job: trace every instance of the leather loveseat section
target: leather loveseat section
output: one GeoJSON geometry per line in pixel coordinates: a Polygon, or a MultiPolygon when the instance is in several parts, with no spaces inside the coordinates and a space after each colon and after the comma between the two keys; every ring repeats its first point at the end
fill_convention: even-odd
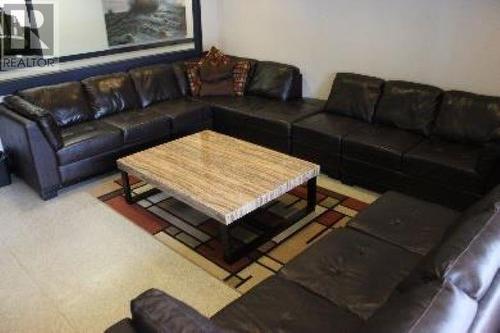
{"type": "Polygon", "coordinates": [[[156,332],[160,331],[179,332],[185,327],[194,331],[221,332],[379,332],[398,333],[407,332],[464,333],[495,332],[499,330],[500,288],[499,284],[500,252],[500,187],[498,187],[463,213],[451,209],[394,192],[388,193],[352,220],[347,228],[336,230],[322,238],[297,257],[285,265],[278,274],[268,279],[223,309],[210,319],[202,318],[190,308],[160,291],[152,290],[141,295],[132,302],[132,319],[125,320],[108,329],[107,333],[132,332],[156,332]],[[141,319],[145,315],[156,320],[145,329],[141,319]],[[172,323],[183,323],[180,328],[172,323]]]}
{"type": "Polygon", "coordinates": [[[444,92],[436,87],[404,81],[384,81],[380,79],[351,73],[338,73],[324,112],[295,123],[293,127],[293,155],[319,163],[324,172],[347,183],[360,185],[380,191],[395,190],[462,210],[477,200],[500,181],[500,141],[498,137],[500,132],[500,98],[454,91],[444,92]]]}

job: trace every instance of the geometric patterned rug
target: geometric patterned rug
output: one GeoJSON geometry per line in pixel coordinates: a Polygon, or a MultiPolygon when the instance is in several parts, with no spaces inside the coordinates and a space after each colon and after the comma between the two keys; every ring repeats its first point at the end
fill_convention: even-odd
{"type": "MultiPolygon", "coordinates": [[[[100,184],[99,199],[111,208],[145,230],[159,241],[242,294],[250,290],[261,282],[279,271],[281,267],[306,249],[313,243],[336,228],[345,227],[358,212],[370,205],[318,186],[316,210],[291,226],[278,233],[269,241],[231,265],[224,262],[222,248],[217,236],[219,223],[164,193],[153,195],[133,205],[128,205],[123,197],[120,179],[100,184]]],[[[267,205],[262,209],[258,219],[265,223],[273,224],[291,217],[306,206],[307,191],[305,187],[299,187],[267,205]]],[[[238,242],[247,243],[259,236],[259,229],[241,222],[232,231],[232,239],[238,242]]],[[[149,185],[131,176],[131,185],[134,194],[140,194],[153,188],[149,185]]]]}

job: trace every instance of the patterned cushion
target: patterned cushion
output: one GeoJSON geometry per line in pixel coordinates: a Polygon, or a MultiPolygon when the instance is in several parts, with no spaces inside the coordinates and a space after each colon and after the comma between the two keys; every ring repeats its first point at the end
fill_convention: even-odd
{"type": "Polygon", "coordinates": [[[207,67],[216,67],[227,68],[227,66],[233,66],[233,89],[232,93],[237,96],[243,96],[245,93],[246,85],[251,67],[250,61],[245,60],[240,60],[234,61],[231,57],[224,55],[221,51],[214,47],[202,58],[198,60],[186,62],[186,71],[191,91],[192,96],[198,97],[201,95],[203,84],[213,84],[213,81],[205,82],[202,79],[201,71],[203,67],[206,75],[207,67]]]}
{"type": "Polygon", "coordinates": [[[234,84],[234,92],[236,96],[244,96],[251,66],[250,61],[244,60],[240,60],[235,63],[233,70],[234,84]]]}
{"type": "Polygon", "coordinates": [[[186,67],[186,71],[192,96],[197,97],[199,97],[202,85],[202,83],[200,75],[200,67],[203,63],[202,60],[198,60],[200,61],[193,61],[187,62],[185,63],[186,67]]]}

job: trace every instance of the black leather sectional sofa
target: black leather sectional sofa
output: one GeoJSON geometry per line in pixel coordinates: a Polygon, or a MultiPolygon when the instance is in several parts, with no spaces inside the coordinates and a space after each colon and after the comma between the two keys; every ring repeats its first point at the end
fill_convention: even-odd
{"type": "Polygon", "coordinates": [[[270,278],[222,310],[209,320],[184,304],[157,290],[150,290],[131,302],[132,319],[125,319],[109,329],[106,333],[201,332],[367,332],[477,333],[498,332],[500,327],[500,188],[498,187],[463,213],[390,191],[350,222],[348,228],[336,230],[323,238],[285,266],[278,274],[270,278]]]}
{"type": "MultiPolygon", "coordinates": [[[[13,170],[46,199],[54,198],[60,188],[115,168],[116,159],[127,154],[204,129],[209,128],[319,163],[328,175],[380,190],[394,189],[462,210],[483,196],[500,182],[500,98],[483,96],[462,92],[444,92],[438,88],[408,82],[388,81],[356,74],[337,73],[329,101],[302,98],[302,78],[297,67],[254,60],[245,97],[191,98],[182,64],[164,64],[73,82],[24,90],[5,98],[0,108],[0,136],[13,170]]],[[[465,331],[480,332],[499,328],[500,295],[499,264],[499,187],[461,215],[455,210],[390,192],[353,221],[348,228],[330,234],[289,264],[280,272],[216,315],[213,322],[159,291],[150,291],[132,302],[132,320],[126,320],[111,328],[112,332],[148,332],[185,330],[217,332],[233,329],[240,331],[293,331],[456,332],[465,331]]]]}
{"type": "Polygon", "coordinates": [[[291,151],[291,134],[293,122],[322,111],[323,101],[302,98],[302,77],[296,67],[269,62],[253,62],[253,66],[246,97],[195,99],[189,96],[189,88],[182,64],[162,65],[134,69],[128,72],[89,78],[80,82],[72,82],[20,91],[15,95],[5,97],[0,108],[0,135],[13,171],[37,191],[43,199],[50,199],[56,196],[59,189],[87,178],[113,169],[118,157],[204,129],[213,128],[287,153],[291,151]]]}
{"type": "Polygon", "coordinates": [[[194,98],[189,95],[189,88],[182,63],[133,69],[128,72],[89,78],[83,81],[29,89],[5,98],[0,110],[0,134],[14,171],[39,192],[43,199],[55,197],[60,188],[112,169],[118,157],[203,129],[209,128],[318,163],[324,172],[333,177],[382,191],[393,189],[462,210],[500,182],[500,98],[453,91],[445,92],[438,88],[409,82],[391,81],[355,74],[337,73],[329,101],[302,98],[302,77],[297,67],[270,62],[251,60],[252,67],[245,97],[216,97],[194,98]]]}

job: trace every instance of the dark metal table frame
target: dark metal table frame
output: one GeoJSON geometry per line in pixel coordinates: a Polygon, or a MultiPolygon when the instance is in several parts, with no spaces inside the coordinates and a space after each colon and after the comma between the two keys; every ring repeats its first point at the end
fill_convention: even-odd
{"type": "MultiPolygon", "coordinates": [[[[259,237],[248,244],[242,246],[236,247],[233,246],[231,240],[231,230],[241,222],[245,218],[242,218],[228,225],[219,222],[220,224],[219,231],[219,235],[224,251],[224,260],[228,263],[233,263],[240,259],[247,254],[269,240],[269,237],[259,237]]],[[[293,216],[293,218],[287,221],[286,228],[296,223],[309,214],[315,211],[316,205],[317,181],[317,177],[314,177],[307,182],[307,207],[293,216]]],[[[152,189],[146,192],[133,196],[128,173],[124,171],[121,172],[124,197],[128,204],[134,204],[151,196],[160,193],[161,191],[157,189],[152,189]]]]}

